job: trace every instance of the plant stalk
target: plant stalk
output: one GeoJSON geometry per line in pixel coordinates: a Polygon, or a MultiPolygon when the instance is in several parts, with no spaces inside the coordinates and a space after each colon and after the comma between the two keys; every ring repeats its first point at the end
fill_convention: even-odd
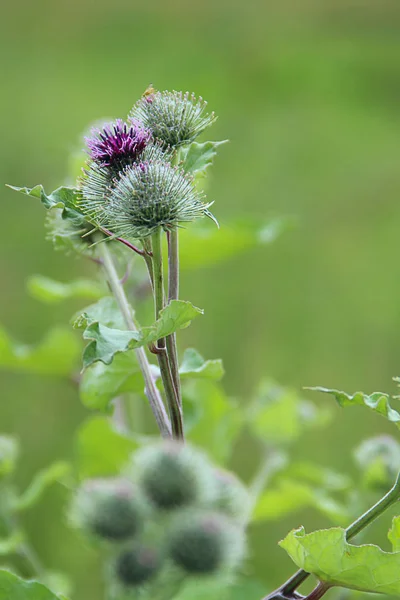
{"type": "MultiPolygon", "coordinates": [[[[159,338],[157,345],[159,351],[157,354],[161,374],[171,419],[173,437],[176,439],[184,439],[183,423],[182,412],[176,391],[171,371],[169,359],[167,351],[165,338],[159,338]]],[[[154,292],[155,306],[155,314],[157,320],[160,312],[164,307],[164,296],[163,273],[161,235],[161,228],[158,228],[152,237],[154,292]]]]}
{"type": "MultiPolygon", "coordinates": [[[[386,495],[382,497],[379,501],[346,528],[346,540],[348,541],[353,538],[381,515],[391,506],[400,499],[400,472],[393,486],[386,495]]],[[[302,569],[296,573],[279,588],[262,600],[272,600],[284,597],[293,597],[293,592],[311,575],[302,569]]],[[[314,600],[320,596],[316,596],[311,598],[314,600]]],[[[327,591],[327,587],[323,593],[327,591]]]]}
{"type": "MultiPolygon", "coordinates": [[[[165,409],[161,395],[158,390],[144,348],[136,348],[135,353],[145,381],[145,392],[150,404],[153,413],[162,436],[168,438],[172,436],[171,425],[165,409]]],[[[126,325],[129,330],[137,332],[137,328],[132,317],[131,308],[128,301],[123,287],[120,282],[113,260],[108,248],[107,243],[101,243],[99,247],[102,254],[103,263],[103,267],[112,292],[120,309],[126,325]]]]}
{"type": "MultiPolygon", "coordinates": [[[[168,242],[168,302],[179,299],[179,237],[178,228],[175,227],[172,231],[167,234],[168,242]]],[[[166,337],[166,343],[171,369],[173,381],[180,406],[182,406],[181,388],[179,370],[179,365],[176,338],[176,334],[174,333],[166,337]]]]}

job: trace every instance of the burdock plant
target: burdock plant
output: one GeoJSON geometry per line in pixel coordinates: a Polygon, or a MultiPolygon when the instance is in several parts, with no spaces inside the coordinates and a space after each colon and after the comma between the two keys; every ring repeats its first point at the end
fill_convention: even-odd
{"type": "MultiPolygon", "coordinates": [[[[47,210],[47,234],[57,247],[94,260],[112,295],[104,297],[97,283],[80,281],[69,284],[35,279],[30,288],[44,300],[85,295],[97,300],[72,320],[87,343],[83,353],[83,370],[77,375],[67,358],[71,338],[54,331],[36,351],[13,343],[3,332],[0,346],[8,365],[30,371],[62,375],[77,384],[85,406],[104,412],[81,427],[77,440],[77,463],[72,473],[64,463],[52,465],[45,473],[39,473],[25,493],[18,495],[10,480],[17,458],[17,444],[12,438],[0,435],[0,524],[10,536],[0,541],[0,553],[17,553],[50,589],[56,586],[24,536],[17,516],[35,502],[49,482],[61,480],[74,490],[68,520],[93,544],[98,544],[106,558],[107,600],[162,600],[200,598],[215,600],[229,597],[229,589],[246,553],[245,533],[248,522],[269,521],[305,507],[316,509],[334,522],[352,522],[347,528],[335,527],[306,534],[303,528],[292,530],[280,544],[300,569],[264,600],[299,600],[299,587],[312,573],[319,583],[305,598],[317,600],[334,587],[400,595],[400,517],[395,517],[389,535],[393,553],[371,545],[352,546],[349,542],[400,499],[400,479],[368,509],[367,493],[386,490],[399,469],[400,445],[395,440],[376,438],[361,446],[356,456],[363,477],[360,489],[352,489],[346,478],[315,464],[296,461],[287,450],[303,429],[326,423],[326,414],[318,407],[267,379],[253,397],[239,406],[216,384],[223,374],[221,360],[205,361],[195,349],[187,349],[179,362],[175,334],[203,311],[179,298],[180,232],[188,227],[195,262],[209,251],[201,237],[220,234],[213,225],[194,233],[193,222],[206,218],[214,220],[204,189],[204,177],[220,143],[196,140],[216,119],[203,100],[190,93],[159,91],[149,87],[126,117],[94,127],[85,139],[86,159],[75,185],[46,194],[42,186],[15,189],[40,200],[47,210]],[[259,468],[248,487],[225,468],[242,429],[261,447],[259,468]],[[162,438],[155,443],[143,432],[137,412],[137,396],[146,396],[162,438]],[[134,309],[146,293],[153,299],[155,319],[151,326],[141,327],[134,309]],[[187,436],[207,446],[224,468],[216,467],[205,454],[186,443],[187,436]],[[121,279],[118,272],[122,262],[127,271],[121,279]]],[[[55,600],[62,598],[38,584],[24,582],[7,570],[0,570],[0,599],[55,600]]],[[[348,395],[333,389],[315,388],[334,395],[341,406],[360,404],[399,424],[400,413],[393,409],[386,393],[348,395]]],[[[236,252],[239,247],[271,238],[271,227],[250,230],[244,225],[236,229],[221,254],[236,252]]],[[[254,588],[247,594],[245,586],[243,598],[254,598],[254,588]]],[[[210,244],[213,260],[217,245],[210,244]]]]}

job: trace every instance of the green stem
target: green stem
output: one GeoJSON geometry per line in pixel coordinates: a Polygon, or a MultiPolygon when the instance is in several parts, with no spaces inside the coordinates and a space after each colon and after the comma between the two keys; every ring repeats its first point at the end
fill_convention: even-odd
{"type": "MultiPolygon", "coordinates": [[[[171,427],[164,405],[162,398],[158,390],[145,352],[143,348],[136,348],[135,353],[145,381],[145,392],[148,399],[159,429],[163,437],[171,437],[171,427]]],[[[100,250],[102,254],[103,266],[105,272],[112,292],[123,316],[126,325],[129,330],[133,331],[137,330],[136,326],[132,317],[132,312],[123,287],[120,282],[114,263],[106,242],[99,244],[100,250]]]]}
{"type": "MultiPolygon", "coordinates": [[[[392,505],[400,499],[400,472],[395,483],[389,492],[350,525],[346,528],[346,539],[348,542],[375,520],[392,505]]],[[[289,596],[307,579],[310,574],[303,570],[299,570],[280,588],[265,598],[265,600],[273,600],[274,597],[278,598],[280,594],[284,596],[289,596]]]]}
{"type": "MultiPolygon", "coordinates": [[[[172,426],[173,437],[177,439],[184,439],[182,414],[181,407],[176,392],[172,375],[167,351],[165,338],[158,339],[158,350],[157,355],[162,379],[169,409],[172,426]]],[[[164,307],[164,296],[163,273],[161,235],[161,228],[158,228],[152,237],[153,265],[154,287],[155,311],[156,320],[158,319],[160,312],[164,307]]]]}
{"type": "MultiPolygon", "coordinates": [[[[169,267],[168,272],[168,302],[179,299],[179,243],[178,228],[174,228],[168,235],[168,263],[169,267]]],[[[166,344],[171,367],[172,376],[178,399],[180,406],[182,406],[181,389],[179,371],[179,365],[176,338],[176,334],[174,333],[166,337],[166,344]]]]}

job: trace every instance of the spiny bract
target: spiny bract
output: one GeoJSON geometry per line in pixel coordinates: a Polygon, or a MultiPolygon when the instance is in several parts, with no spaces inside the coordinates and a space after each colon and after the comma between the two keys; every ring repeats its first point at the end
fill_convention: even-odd
{"type": "Polygon", "coordinates": [[[193,93],[172,91],[154,91],[154,93],[146,94],[135,104],[130,114],[130,119],[134,121],[138,120],[151,131],[154,137],[160,140],[167,146],[180,146],[190,143],[216,120],[215,113],[205,113],[207,104],[201,97],[197,99],[193,93]]]}

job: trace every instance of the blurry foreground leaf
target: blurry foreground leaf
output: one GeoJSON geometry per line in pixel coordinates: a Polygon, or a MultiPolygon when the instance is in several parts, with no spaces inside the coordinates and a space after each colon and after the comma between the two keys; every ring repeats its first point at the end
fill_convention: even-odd
{"type": "Polygon", "coordinates": [[[50,330],[41,342],[35,346],[30,346],[13,341],[4,330],[0,329],[0,368],[6,368],[11,370],[46,375],[68,376],[74,368],[80,357],[81,351],[81,347],[79,341],[74,333],[68,329],[60,327],[56,327],[50,330]]]}
{"type": "Polygon", "coordinates": [[[17,530],[12,533],[9,537],[5,538],[0,538],[0,556],[5,556],[17,552],[20,546],[24,540],[24,536],[22,532],[17,530]]]}
{"type": "Polygon", "coordinates": [[[21,511],[25,510],[38,502],[49,486],[56,482],[63,482],[70,473],[71,469],[70,465],[66,462],[57,462],[53,464],[37,473],[28,487],[22,495],[16,500],[15,509],[21,511]]]}
{"type": "Polygon", "coordinates": [[[194,378],[219,380],[224,376],[224,371],[221,359],[205,360],[193,347],[185,350],[179,371],[180,373],[181,379],[194,378]]]}
{"type": "Polygon", "coordinates": [[[105,417],[95,417],[85,422],[79,429],[77,435],[75,449],[76,463],[76,468],[79,478],[81,479],[114,475],[118,474],[129,458],[132,453],[139,446],[138,442],[131,437],[123,433],[116,430],[110,420],[105,417]]]}
{"type": "Polygon", "coordinates": [[[174,300],[161,311],[158,319],[153,325],[141,328],[137,331],[126,331],[110,328],[97,321],[93,321],[89,314],[85,313],[77,320],[76,326],[80,328],[86,327],[82,337],[90,342],[83,353],[83,365],[85,369],[96,361],[101,361],[106,364],[110,364],[115,354],[154,343],[159,339],[167,336],[179,329],[187,327],[196,316],[202,314],[202,310],[193,306],[190,302],[174,300]]]}
{"type": "MultiPolygon", "coordinates": [[[[319,530],[306,535],[303,527],[290,532],[280,544],[287,552],[297,566],[314,575],[322,581],[332,585],[369,592],[400,595],[400,552],[388,553],[373,544],[357,546],[349,544],[346,540],[346,534],[344,529],[338,527],[325,530],[319,530]]],[[[391,530],[390,537],[394,550],[399,547],[399,530],[397,517],[391,530]]]]}
{"type": "Polygon", "coordinates": [[[102,297],[104,291],[101,285],[97,282],[92,280],[80,279],[67,283],[63,283],[41,275],[35,275],[28,279],[27,285],[30,295],[36,299],[49,304],[57,303],[64,300],[74,298],[82,298],[97,299],[102,297]]]}
{"type": "Polygon", "coordinates": [[[25,581],[9,571],[4,570],[0,570],[0,600],[65,600],[63,596],[57,595],[52,592],[44,585],[35,581],[25,581]]]}
{"type": "Polygon", "coordinates": [[[400,428],[400,413],[391,407],[390,402],[390,396],[384,393],[376,392],[370,395],[365,394],[362,392],[357,392],[352,395],[350,395],[338,390],[321,387],[309,387],[308,390],[321,392],[333,395],[341,407],[362,405],[385,417],[390,421],[396,424],[397,427],[400,428]]]}

